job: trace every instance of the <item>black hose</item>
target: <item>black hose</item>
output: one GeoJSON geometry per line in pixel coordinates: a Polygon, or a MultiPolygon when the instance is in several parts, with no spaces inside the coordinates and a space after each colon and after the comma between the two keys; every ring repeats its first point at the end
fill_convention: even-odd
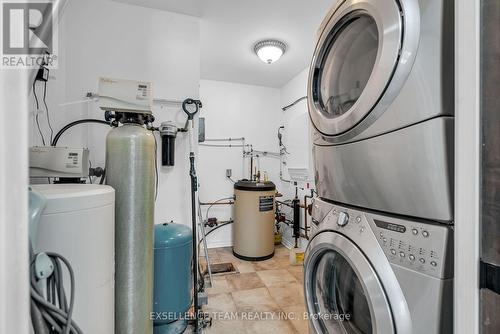
{"type": "Polygon", "coordinates": [[[70,123],[66,125],[60,130],[58,132],[55,136],[51,143],[51,146],[56,146],[58,141],[64,132],[65,132],[69,129],[77,125],[85,123],[93,123],[104,124],[110,126],[111,126],[110,122],[104,121],[106,120],[94,119],[82,119],[70,123]]]}
{"type": "Polygon", "coordinates": [[[205,236],[200,239],[198,243],[200,245],[201,243],[204,239],[206,237],[216,230],[224,226],[229,225],[234,223],[234,221],[230,221],[223,224],[218,225],[213,228],[205,234],[205,236]]]}

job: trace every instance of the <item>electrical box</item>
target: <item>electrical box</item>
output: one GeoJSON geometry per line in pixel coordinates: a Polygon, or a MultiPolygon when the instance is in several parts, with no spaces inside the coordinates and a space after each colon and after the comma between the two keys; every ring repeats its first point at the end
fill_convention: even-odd
{"type": "Polygon", "coordinates": [[[151,114],[153,107],[152,86],[151,82],[118,79],[104,78],[102,76],[99,80],[98,94],[99,98],[99,107],[106,111],[137,113],[151,114]]]}
{"type": "Polygon", "coordinates": [[[200,117],[199,119],[198,136],[198,142],[201,143],[205,142],[205,134],[206,128],[205,123],[205,119],[204,117],[200,117]]]}
{"type": "Polygon", "coordinates": [[[89,176],[89,150],[85,148],[50,147],[49,147],[31,147],[29,155],[29,176],[33,178],[45,177],[60,178],[85,178],[89,176]]]}

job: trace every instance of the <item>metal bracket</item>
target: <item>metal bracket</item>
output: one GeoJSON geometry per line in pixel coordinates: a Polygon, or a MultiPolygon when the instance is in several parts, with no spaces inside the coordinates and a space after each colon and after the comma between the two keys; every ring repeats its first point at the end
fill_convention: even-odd
{"type": "Polygon", "coordinates": [[[498,266],[481,261],[480,262],[480,289],[487,289],[492,291],[496,293],[496,294],[500,294],[500,266],[498,266]]]}

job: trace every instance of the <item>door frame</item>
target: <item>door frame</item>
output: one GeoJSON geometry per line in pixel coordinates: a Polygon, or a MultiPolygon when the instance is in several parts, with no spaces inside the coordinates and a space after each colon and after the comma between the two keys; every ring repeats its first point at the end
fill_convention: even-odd
{"type": "Polygon", "coordinates": [[[456,82],[455,91],[456,108],[455,113],[455,239],[454,255],[455,259],[454,302],[454,334],[479,334],[479,261],[480,195],[480,47],[480,0],[455,0],[455,78],[456,82]]]}

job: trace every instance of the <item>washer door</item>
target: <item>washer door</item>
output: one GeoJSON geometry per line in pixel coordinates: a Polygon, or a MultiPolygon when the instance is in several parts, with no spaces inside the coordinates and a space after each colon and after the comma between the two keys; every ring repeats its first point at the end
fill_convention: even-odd
{"type": "Polygon", "coordinates": [[[316,128],[323,134],[329,136],[340,135],[352,129],[368,115],[382,96],[390,82],[400,57],[404,31],[400,7],[397,0],[346,0],[341,3],[330,15],[319,38],[313,58],[310,72],[308,102],[311,119],[316,128]]]}
{"type": "Polygon", "coordinates": [[[335,232],[322,232],[314,237],[307,248],[305,263],[305,293],[310,322],[317,333],[373,334],[378,333],[390,334],[395,332],[391,310],[385,293],[376,273],[365,256],[349,239],[335,232]]]}

